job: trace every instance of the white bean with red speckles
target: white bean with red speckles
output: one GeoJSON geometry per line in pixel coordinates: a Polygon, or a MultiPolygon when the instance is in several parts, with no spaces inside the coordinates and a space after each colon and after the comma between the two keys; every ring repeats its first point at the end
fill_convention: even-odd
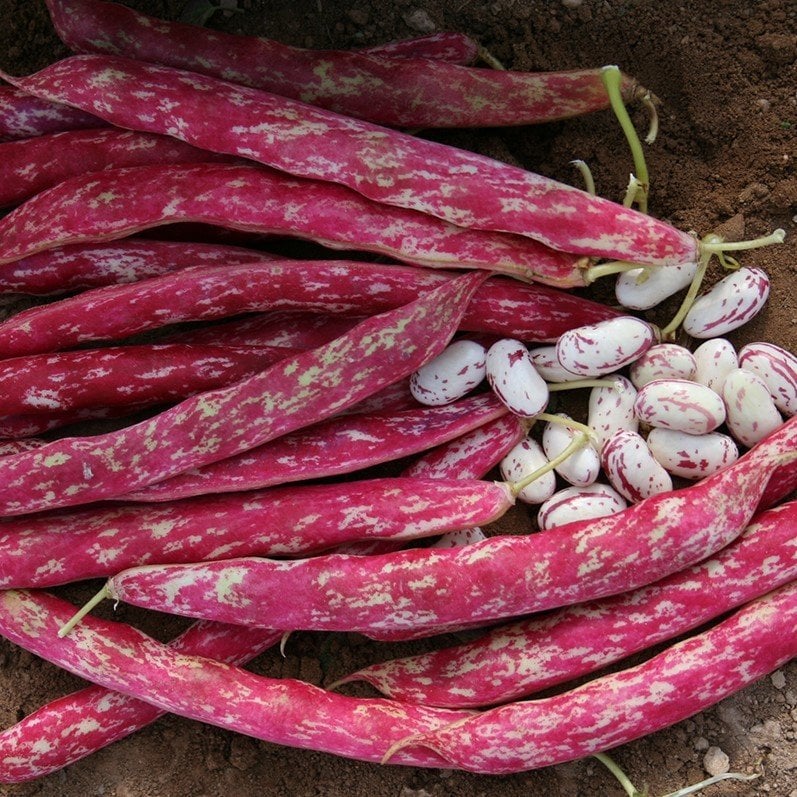
{"type": "Polygon", "coordinates": [[[780,426],[783,420],[771,396],[767,385],[758,375],[741,368],[728,373],[723,388],[723,396],[727,409],[727,426],[732,436],[743,445],[751,447],[780,426]]]}
{"type": "MultiPolygon", "coordinates": [[[[549,463],[541,446],[534,438],[526,438],[512,448],[499,464],[499,468],[502,478],[508,482],[517,482],[549,463]]],[[[556,477],[552,470],[547,472],[521,490],[517,497],[522,502],[532,504],[541,504],[554,494],[556,487],[556,477]]]]}
{"type": "Polygon", "coordinates": [[[601,453],[601,463],[611,485],[625,498],[634,504],[653,495],[673,490],[671,476],[654,457],[644,438],[636,432],[620,431],[607,441],[601,453]]]}
{"type": "Polygon", "coordinates": [[[450,548],[467,545],[487,539],[487,537],[479,527],[471,527],[473,528],[463,529],[447,532],[443,534],[428,547],[433,548],[450,548]]]}
{"type": "Polygon", "coordinates": [[[697,263],[690,263],[664,268],[651,267],[633,269],[618,275],[615,287],[615,293],[617,300],[623,307],[634,310],[647,310],[657,305],[668,297],[689,286],[696,272],[697,263]]]}
{"type": "Polygon", "coordinates": [[[656,335],[650,324],[633,316],[621,316],[609,320],[572,329],[561,335],[557,342],[557,357],[561,365],[567,370],[584,377],[599,376],[611,373],[636,360],[655,343],[656,335]]]}
{"type": "Polygon", "coordinates": [[[503,339],[491,345],[486,356],[486,377],[494,392],[510,411],[522,417],[532,417],[544,411],[547,405],[549,396],[548,386],[535,368],[525,344],[514,339],[503,339]]]}
{"type": "MultiPolygon", "coordinates": [[[[588,442],[556,467],[555,470],[561,477],[574,486],[586,486],[595,482],[600,472],[600,458],[594,447],[588,442]]],[[[573,420],[564,413],[558,413],[558,417],[564,420],[565,424],[554,422],[548,422],[543,430],[542,439],[542,446],[547,460],[552,460],[564,452],[577,436],[579,432],[566,425],[566,421],[573,420]]]]}
{"type": "Polygon", "coordinates": [[[599,482],[583,487],[572,486],[559,491],[539,507],[537,518],[538,525],[541,530],[546,530],[572,522],[588,520],[619,513],[628,507],[626,501],[618,492],[608,485],[599,482]]]}
{"type": "Polygon", "coordinates": [[[725,277],[695,301],[684,319],[683,330],[693,337],[702,339],[721,336],[745,324],[762,309],[768,298],[770,290],[770,282],[766,273],[759,269],[743,267],[725,277]]]}
{"type": "Polygon", "coordinates": [[[560,364],[556,354],[556,344],[534,347],[529,353],[533,364],[540,375],[546,382],[553,383],[565,383],[582,379],[580,375],[569,372],[560,364]]]}
{"type": "Polygon", "coordinates": [[[442,353],[418,370],[410,377],[410,392],[422,404],[436,406],[449,404],[464,396],[481,383],[485,375],[485,350],[482,345],[474,341],[463,339],[450,344],[442,353]]]}
{"type": "Polygon", "coordinates": [[[615,387],[596,387],[591,390],[588,405],[588,417],[587,424],[593,431],[596,437],[596,446],[600,452],[606,441],[616,432],[622,430],[637,431],[639,424],[634,408],[637,395],[637,390],[626,377],[616,375],[614,379],[615,387]]]}
{"type": "Polygon", "coordinates": [[[696,363],[693,354],[686,348],[680,345],[672,343],[655,344],[631,365],[629,374],[631,381],[637,389],[656,379],[668,378],[692,380],[696,370],[696,363]]]}
{"type": "Polygon", "coordinates": [[[797,356],[790,352],[774,344],[763,342],[756,342],[745,345],[740,351],[738,361],[741,368],[756,374],[765,382],[777,408],[789,418],[797,413],[797,356]]]}
{"type": "Polygon", "coordinates": [[[655,459],[672,475],[692,480],[702,479],[714,473],[738,459],[739,451],[733,439],[727,435],[717,432],[713,432],[702,435],[690,435],[686,433],[662,428],[652,429],[647,439],[648,446],[655,459]]]}
{"type": "Polygon", "coordinates": [[[705,385],[721,395],[722,387],[727,374],[739,366],[737,354],[735,348],[731,342],[723,338],[712,338],[701,344],[694,352],[697,367],[693,380],[705,385]]]}
{"type": "Polygon", "coordinates": [[[638,393],[635,403],[635,412],[640,421],[654,427],[662,427],[694,434],[703,434],[713,431],[725,421],[726,412],[722,397],[709,388],[696,382],[672,379],[661,379],[648,383],[638,393]]]}

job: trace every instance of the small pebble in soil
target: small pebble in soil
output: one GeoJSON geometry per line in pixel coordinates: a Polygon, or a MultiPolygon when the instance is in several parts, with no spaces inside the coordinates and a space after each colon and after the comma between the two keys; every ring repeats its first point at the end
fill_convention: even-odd
{"type": "Polygon", "coordinates": [[[786,679],[784,673],[780,670],[773,672],[770,678],[771,682],[776,689],[781,690],[785,688],[786,684],[786,679]]]}
{"type": "Polygon", "coordinates": [[[703,765],[706,772],[712,776],[716,776],[727,773],[730,768],[730,759],[726,753],[716,746],[710,746],[706,752],[703,759],[703,765]]]}

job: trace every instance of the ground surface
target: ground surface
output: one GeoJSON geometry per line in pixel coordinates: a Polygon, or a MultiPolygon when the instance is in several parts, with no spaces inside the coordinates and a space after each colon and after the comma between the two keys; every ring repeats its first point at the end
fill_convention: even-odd
{"type": "MultiPolygon", "coordinates": [[[[509,68],[547,70],[617,63],[658,95],[663,101],[660,138],[649,150],[653,214],[703,235],[730,219],[749,238],[782,226],[791,234],[787,245],[745,255],[744,263],[766,267],[772,278],[774,300],[757,320],[733,337],[736,342],[766,339],[797,350],[797,252],[797,176],[793,165],[797,154],[797,20],[790,0],[679,2],[585,0],[581,3],[535,0],[352,0],[252,0],[233,18],[216,17],[211,24],[311,48],[346,47],[382,42],[435,29],[457,29],[476,37],[509,68]]],[[[599,763],[584,761],[536,772],[500,778],[366,765],[312,753],[280,748],[169,716],[143,732],[56,775],[33,784],[0,788],[7,795],[158,797],[237,795],[384,797],[510,795],[617,795],[623,793],[599,763]]],[[[705,777],[704,757],[709,746],[724,750],[734,771],[763,773],[754,784],[721,783],[708,794],[797,796],[797,661],[780,671],[695,718],[617,750],[615,756],[637,785],[648,784],[652,795],[660,795],[705,777]]],[[[620,198],[631,166],[623,140],[610,114],[601,114],[541,128],[442,134],[438,137],[567,181],[578,180],[568,162],[577,156],[591,164],[600,194],[620,198]]],[[[327,682],[358,665],[388,655],[357,638],[296,634],[289,643],[286,656],[267,654],[252,665],[259,672],[327,682]]],[[[0,0],[0,67],[25,74],[67,53],[55,38],[40,0],[0,0]]],[[[6,727],[44,702],[77,686],[77,680],[0,641],[0,724],[6,727]]],[[[122,609],[120,613],[163,640],[174,634],[180,623],[122,609]]],[[[129,4],[154,15],[175,18],[184,4],[178,0],[138,0],[129,4]]],[[[76,601],[90,595],[96,584],[69,593],[76,601]]]]}

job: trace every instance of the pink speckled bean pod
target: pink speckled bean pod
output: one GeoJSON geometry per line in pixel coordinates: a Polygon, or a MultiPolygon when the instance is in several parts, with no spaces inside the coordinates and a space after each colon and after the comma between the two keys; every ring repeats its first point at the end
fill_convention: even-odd
{"type": "Polygon", "coordinates": [[[418,265],[461,268],[476,267],[569,287],[580,283],[579,258],[553,251],[525,238],[462,228],[417,211],[378,204],[345,187],[326,182],[293,178],[252,164],[208,163],[144,164],[81,174],[67,179],[31,198],[0,221],[0,265],[53,247],[118,238],[158,226],[183,222],[198,222],[246,231],[306,238],[335,249],[364,250],[418,265]],[[76,214],[76,206],[87,210],[76,214]]]}
{"type": "Polygon", "coordinates": [[[793,542],[797,523],[797,502],[793,502],[757,515],[740,538],[713,557],[641,589],[596,602],[572,606],[547,615],[496,628],[476,640],[429,653],[373,664],[340,680],[339,684],[363,679],[391,698],[428,705],[463,708],[493,705],[517,699],[595,671],[636,652],[675,637],[797,578],[797,545],[793,542]]]}
{"type": "Polygon", "coordinates": [[[15,87],[3,85],[0,89],[0,138],[21,139],[67,130],[106,127],[106,122],[91,114],[63,104],[41,99],[15,87]]]}
{"type": "MultiPolygon", "coordinates": [[[[107,286],[21,312],[0,323],[0,356],[9,357],[53,351],[96,340],[117,340],[143,331],[185,321],[210,320],[263,309],[298,309],[349,315],[366,314],[387,310],[412,301],[421,293],[444,285],[451,279],[448,273],[405,266],[371,264],[359,261],[271,261],[189,269],[130,284],[107,286]]],[[[530,335],[546,335],[577,322],[586,313],[613,313],[596,302],[590,307],[574,297],[543,286],[525,285],[515,280],[495,278],[487,281],[464,311],[461,327],[477,331],[520,331],[530,335]]]]}
{"type": "MultiPolygon", "coordinates": [[[[158,707],[104,687],[93,685],[50,702],[0,733],[0,783],[19,783],[48,775],[130,735],[153,722],[167,712],[158,707]]],[[[241,666],[281,640],[284,632],[265,629],[243,628],[199,621],[170,643],[170,647],[177,652],[241,666]]]]}
{"type": "Polygon", "coordinates": [[[123,494],[190,469],[231,456],[335,414],[407,375],[444,349],[459,324],[465,306],[485,276],[478,271],[447,280],[443,286],[426,292],[413,302],[364,321],[349,332],[326,345],[283,360],[256,375],[229,386],[192,397],[163,412],[133,426],[87,438],[75,437],[58,440],[39,450],[0,458],[0,512],[8,516],[79,504],[123,494]]]}
{"type": "Polygon", "coordinates": [[[182,473],[164,481],[125,495],[126,499],[140,501],[168,501],[200,494],[242,491],[291,482],[343,474],[413,454],[457,438],[507,414],[495,397],[486,395],[467,398],[448,406],[431,408],[392,409],[384,412],[347,414],[321,422],[283,436],[244,453],[182,473]]]}
{"type": "Polygon", "coordinates": [[[377,202],[417,210],[463,227],[514,233],[533,238],[558,251],[657,265],[673,265],[697,260],[699,245],[694,237],[654,218],[555,181],[480,155],[394,131],[268,93],[197,74],[112,56],[81,55],[67,58],[25,79],[0,75],[30,93],[96,113],[117,126],[172,135],[201,148],[250,158],[294,175],[341,183],[377,202]],[[162,113],[152,114],[152,99],[157,97],[162,113]],[[561,224],[562,213],[567,212],[568,224],[561,224]]]}
{"type": "MultiPolygon", "coordinates": [[[[127,624],[92,619],[64,639],[57,636],[58,629],[75,607],[42,591],[0,591],[0,634],[29,651],[99,685],[146,701],[155,707],[267,741],[290,746],[315,749],[378,763],[392,744],[407,735],[437,728],[467,715],[471,712],[428,708],[377,698],[348,698],[295,679],[263,677],[212,659],[188,655],[154,640],[127,624]]],[[[399,754],[393,762],[417,766],[440,766],[442,758],[423,751],[416,755],[399,754]]]]}
{"type": "Polygon", "coordinates": [[[76,130],[50,134],[22,140],[0,143],[0,208],[16,205],[36,194],[74,176],[107,169],[154,164],[230,161],[230,156],[218,155],[191,146],[170,137],[112,128],[95,130],[76,130]]]}
{"type": "MultiPolygon", "coordinates": [[[[396,127],[478,127],[529,124],[560,119],[608,107],[608,97],[598,69],[556,73],[535,73],[474,69],[439,60],[382,57],[360,51],[312,51],[291,47],[259,37],[242,36],[146,17],[120,5],[95,0],[47,0],[56,30],[73,51],[109,53],[184,69],[229,80],[353,116],[396,127]]],[[[624,77],[623,94],[630,101],[646,93],[631,80],[624,77]]]]}
{"type": "Polygon", "coordinates": [[[380,57],[413,58],[423,58],[443,61],[465,65],[473,63],[478,59],[481,48],[477,41],[463,33],[455,31],[441,31],[406,39],[402,39],[361,48],[355,51],[380,57]]]}
{"type": "Polygon", "coordinates": [[[797,580],[786,585],[751,602],[718,625],[678,643],[637,666],[595,679],[577,688],[552,697],[506,704],[433,732],[406,739],[398,747],[399,752],[434,750],[452,766],[474,772],[501,774],[549,766],[604,751],[669,726],[703,710],[779,668],[797,654],[797,580]]]}
{"type": "Polygon", "coordinates": [[[503,483],[457,479],[447,480],[404,478],[369,479],[330,485],[301,485],[229,495],[214,495],[145,506],[133,503],[49,513],[31,518],[7,518],[0,527],[0,588],[46,587],[93,578],[108,577],[117,571],[148,563],[208,561],[251,555],[294,556],[331,548],[342,543],[364,540],[413,540],[488,523],[505,513],[515,501],[503,483]]]}
{"type": "Polygon", "coordinates": [[[270,258],[267,253],[232,245],[128,238],[109,243],[105,242],[69,245],[55,248],[0,266],[0,292],[47,295],[94,287],[132,282],[169,273],[183,268],[253,262],[261,262],[270,258]]]}
{"type": "Polygon", "coordinates": [[[144,406],[180,400],[192,394],[224,386],[253,375],[298,350],[276,347],[237,347],[189,344],[141,344],[19,357],[0,361],[0,415],[23,413],[60,413],[92,407],[144,406]]]}
{"type": "Polygon", "coordinates": [[[493,620],[604,597],[643,586],[708,557],[735,539],[750,521],[771,474],[796,456],[797,420],[793,419],[738,461],[721,472],[687,488],[654,496],[610,517],[564,525],[541,535],[492,537],[482,543],[449,550],[416,549],[369,557],[329,555],[291,562],[246,557],[225,562],[139,567],[123,572],[108,580],[103,595],[149,608],[195,617],[290,629],[342,630],[363,632],[412,631],[493,620]]]}

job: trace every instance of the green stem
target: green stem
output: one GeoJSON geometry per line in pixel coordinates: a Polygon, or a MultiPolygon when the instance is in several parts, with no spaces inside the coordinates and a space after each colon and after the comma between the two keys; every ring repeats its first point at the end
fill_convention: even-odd
{"type": "Polygon", "coordinates": [[[629,177],[629,182],[627,186],[625,195],[622,201],[624,207],[630,208],[643,189],[643,188],[639,180],[632,174],[629,177]]]}
{"type": "MultiPolygon", "coordinates": [[[[612,380],[600,379],[580,379],[567,382],[551,383],[547,383],[549,392],[560,392],[573,389],[600,387],[616,387],[616,382],[612,380]]],[[[573,425],[568,422],[568,426],[573,425]]]]}
{"type": "Polygon", "coordinates": [[[614,775],[629,797],[641,797],[641,793],[635,788],[633,784],[620,767],[614,761],[611,757],[604,753],[596,753],[592,756],[599,761],[614,775]]]}
{"type": "MultiPolygon", "coordinates": [[[[539,478],[557,467],[572,455],[590,442],[592,434],[587,434],[582,432],[576,436],[566,448],[556,457],[544,465],[522,479],[510,485],[510,491],[513,496],[517,497],[523,489],[539,478]]],[[[573,421],[572,426],[584,426],[581,424],[577,424],[573,421]]],[[[567,425],[570,426],[572,422],[567,421],[567,425]]],[[[560,417],[559,422],[564,422],[560,417]]]]}
{"type": "Polygon", "coordinates": [[[650,186],[650,180],[646,162],[641,142],[623,101],[622,92],[622,75],[618,67],[612,65],[603,67],[601,78],[608,95],[611,106],[625,135],[632,155],[634,166],[634,173],[640,185],[636,195],[635,200],[641,212],[646,213],[650,186]]]}
{"type": "Polygon", "coordinates": [[[666,340],[671,339],[678,328],[681,324],[694,303],[701,285],[705,276],[708,264],[710,260],[710,256],[702,256],[698,264],[697,269],[687,292],[677,312],[668,325],[661,329],[661,334],[662,340],[666,340]]]}
{"type": "Polygon", "coordinates": [[[686,797],[704,789],[709,786],[721,781],[726,780],[751,781],[756,779],[761,776],[758,774],[747,775],[739,773],[725,773],[711,777],[700,782],[667,794],[663,797],[686,797]]]}
{"type": "Polygon", "coordinates": [[[101,590],[82,607],[58,630],[58,637],[62,638],[69,634],[76,625],[94,608],[104,600],[113,597],[107,583],[101,590]]]}
{"type": "Polygon", "coordinates": [[[641,98],[642,103],[648,111],[650,119],[649,129],[645,139],[645,144],[650,144],[654,143],[657,137],[659,128],[659,117],[658,112],[654,98],[650,92],[646,92],[641,98]]]}
{"type": "Polygon", "coordinates": [[[584,273],[585,284],[590,284],[594,281],[603,277],[618,274],[637,269],[642,268],[640,264],[627,261],[611,261],[587,269],[584,273]]]}
{"type": "Polygon", "coordinates": [[[584,160],[576,159],[571,161],[571,165],[575,166],[581,174],[584,184],[584,190],[592,196],[596,196],[596,191],[594,179],[591,171],[587,163],[584,160]]]}

